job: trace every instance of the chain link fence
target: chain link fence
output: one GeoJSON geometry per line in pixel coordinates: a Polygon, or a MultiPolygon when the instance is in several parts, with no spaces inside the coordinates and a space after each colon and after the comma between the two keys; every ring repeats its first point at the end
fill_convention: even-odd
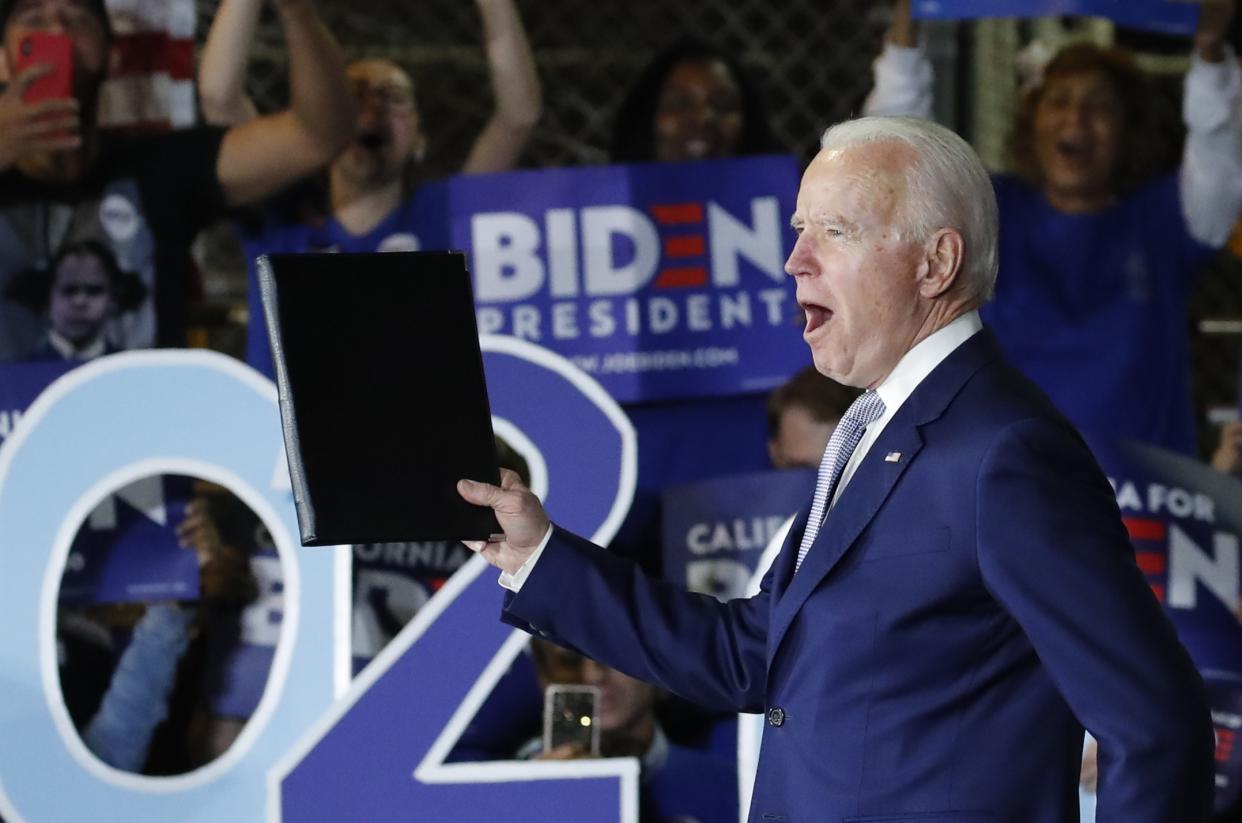
{"type": "MultiPolygon", "coordinates": [[[[528,166],[604,163],[615,111],[627,89],[649,59],[684,33],[702,36],[735,54],[761,90],[775,133],[784,147],[808,157],[823,127],[858,110],[870,83],[869,65],[879,46],[888,17],[884,4],[855,0],[832,3],[701,0],[671,4],[654,0],[519,0],[518,5],[535,51],[545,99],[545,115],[524,160],[528,166]]],[[[406,68],[416,80],[421,112],[432,141],[428,162],[434,172],[448,174],[458,168],[492,107],[487,70],[481,43],[481,24],[475,4],[458,0],[429,0],[417,3],[373,1],[363,7],[340,0],[320,0],[319,8],[351,58],[386,56],[406,68]]],[[[285,99],[285,54],[278,28],[268,19],[261,28],[252,65],[250,92],[262,109],[278,108],[285,99]]],[[[200,2],[200,36],[206,34],[216,2],[200,2]]]]}
{"type": "MultiPolygon", "coordinates": [[[[733,53],[760,90],[777,143],[806,161],[814,154],[819,134],[829,124],[859,112],[871,82],[870,64],[880,49],[890,4],[863,0],[688,0],[679,4],[646,0],[517,0],[534,50],[544,94],[544,116],[521,163],[529,167],[605,163],[615,113],[632,82],[651,58],[683,34],[695,34],[733,53]]],[[[405,67],[415,79],[421,114],[431,141],[427,164],[432,174],[447,175],[457,171],[493,106],[476,4],[459,0],[369,0],[365,3],[319,0],[319,8],[351,58],[385,56],[405,67]]],[[[1119,34],[1106,22],[1049,20],[1021,22],[998,21],[927,27],[928,47],[937,71],[936,117],[967,135],[990,167],[1001,168],[1018,85],[1016,69],[1019,52],[1036,39],[1054,48],[1072,39],[1117,40],[1136,49],[1141,63],[1156,76],[1161,110],[1174,147],[1179,141],[1181,80],[1188,44],[1119,34]]],[[[1187,322],[1192,338],[1196,397],[1201,411],[1204,455],[1215,445],[1215,421],[1237,406],[1242,320],[1242,265],[1225,253],[1203,277],[1187,322]]],[[[260,28],[250,71],[249,92],[262,111],[278,110],[287,100],[285,48],[278,28],[269,16],[260,28]]],[[[218,0],[199,0],[199,37],[207,33],[218,0]]],[[[238,282],[234,271],[219,293],[231,293],[238,282]]],[[[219,265],[220,272],[236,269],[236,259],[219,265]]]]}

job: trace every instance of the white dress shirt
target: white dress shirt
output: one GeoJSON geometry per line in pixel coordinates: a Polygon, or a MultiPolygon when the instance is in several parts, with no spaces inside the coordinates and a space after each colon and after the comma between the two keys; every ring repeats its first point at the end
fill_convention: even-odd
{"type": "Polygon", "coordinates": [[[861,439],[842,471],[829,506],[829,511],[851,479],[857,467],[890,421],[919,384],[955,349],[983,328],[978,311],[970,311],[958,317],[920,342],[907,352],[884,380],[875,389],[885,406],[885,414],[867,426],[861,439]]]}
{"type": "MultiPolygon", "coordinates": [[[[905,355],[876,389],[885,406],[885,412],[880,418],[868,425],[862,438],[842,472],[834,494],[833,503],[850,480],[858,465],[888,423],[921,382],[955,349],[983,328],[978,311],[970,311],[958,317],[920,342],[905,355]]],[[[538,547],[515,574],[500,572],[499,585],[516,593],[529,576],[551,537],[552,529],[550,524],[538,547]]]]}

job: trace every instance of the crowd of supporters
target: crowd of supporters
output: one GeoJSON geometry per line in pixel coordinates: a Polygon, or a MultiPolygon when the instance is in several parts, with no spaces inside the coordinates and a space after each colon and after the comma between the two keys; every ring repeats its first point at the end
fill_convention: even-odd
{"type": "MultiPolygon", "coordinates": [[[[189,248],[201,230],[222,220],[235,231],[250,262],[263,253],[400,251],[419,248],[428,137],[439,125],[421,118],[416,89],[438,78],[414,76],[394,61],[366,56],[349,62],[311,0],[221,0],[196,69],[201,125],[138,135],[100,128],[99,91],[108,75],[113,31],[103,0],[2,0],[6,87],[0,95],[0,363],[83,362],[133,348],[185,346],[187,306],[196,289],[189,248]],[[256,29],[265,6],[274,10],[289,52],[289,107],[261,114],[244,90],[256,29]],[[73,96],[28,102],[46,67],[21,67],[19,51],[28,34],[67,34],[76,65],[73,96]]],[[[1176,167],[1162,166],[1149,79],[1126,51],[1078,42],[1053,55],[1022,89],[1010,140],[1011,165],[994,176],[1001,225],[998,287],[982,314],[1006,353],[1086,433],[1128,439],[1197,458],[1200,434],[1191,385],[1188,302],[1197,277],[1228,241],[1242,211],[1242,69],[1230,43],[1232,2],[1204,3],[1184,83],[1185,141],[1176,167]]],[[[62,692],[85,742],[103,761],[131,771],[165,775],[195,769],[229,748],[257,704],[272,656],[238,652],[264,643],[246,635],[246,614],[280,591],[280,564],[258,518],[224,489],[199,481],[177,525],[177,537],[200,558],[202,595],[196,602],[61,607],[62,692]]],[[[537,643],[508,671],[453,757],[566,758],[590,754],[574,747],[544,750],[539,740],[544,686],[585,682],[601,689],[602,756],[636,756],[642,764],[643,820],[736,821],[736,741],[734,718],[714,717],[575,654],[537,643]]],[[[661,573],[661,497],[667,486],[760,469],[815,468],[832,429],[856,393],[795,362],[776,391],[625,404],[639,440],[638,493],[613,547],[661,573]]],[[[693,32],[653,56],[616,108],[610,156],[614,163],[688,163],[787,151],[772,137],[759,80],[702,32],[693,32]]],[[[514,0],[476,0],[495,108],[471,145],[460,174],[488,174],[516,169],[545,108],[534,53],[514,0]]],[[[354,664],[364,666],[470,554],[454,543],[356,546],[354,664]],[[370,559],[405,557],[401,569],[368,567],[370,559]]],[[[864,113],[930,117],[934,76],[907,0],[897,0],[864,113]]],[[[270,378],[271,354],[251,263],[246,361],[270,378]]],[[[1224,426],[1212,465],[1224,474],[1241,474],[1242,423],[1224,426]]],[[[501,442],[502,463],[524,472],[522,457],[501,442]]]]}

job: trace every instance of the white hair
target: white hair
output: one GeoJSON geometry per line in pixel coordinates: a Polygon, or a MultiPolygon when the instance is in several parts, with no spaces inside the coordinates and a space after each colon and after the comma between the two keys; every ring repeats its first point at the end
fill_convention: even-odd
{"type": "Polygon", "coordinates": [[[854,145],[897,141],[913,149],[915,159],[904,172],[907,188],[903,233],[908,233],[912,239],[927,240],[938,230],[948,227],[960,233],[964,242],[963,274],[966,289],[982,303],[992,295],[998,268],[998,208],[991,180],[980,159],[967,142],[951,130],[929,120],[905,117],[863,117],[833,125],[823,135],[820,146],[825,150],[844,149],[854,145]]]}

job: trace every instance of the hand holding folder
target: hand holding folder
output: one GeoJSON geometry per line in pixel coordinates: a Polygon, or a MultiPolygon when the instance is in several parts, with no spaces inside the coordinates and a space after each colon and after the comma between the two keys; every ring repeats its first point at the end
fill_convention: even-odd
{"type": "Polygon", "coordinates": [[[487,538],[500,530],[491,509],[466,503],[457,493],[456,482],[463,477],[499,485],[500,480],[469,277],[463,253],[415,252],[408,253],[274,255],[259,257],[260,289],[272,347],[282,423],[303,546],[487,538]]]}

